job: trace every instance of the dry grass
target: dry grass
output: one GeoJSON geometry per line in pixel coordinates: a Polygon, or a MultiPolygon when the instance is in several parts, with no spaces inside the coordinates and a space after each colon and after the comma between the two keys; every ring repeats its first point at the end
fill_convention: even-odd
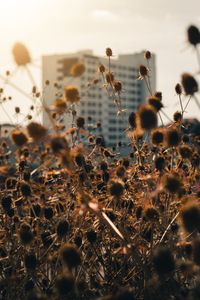
{"type": "MultiPolygon", "coordinates": [[[[180,101],[180,112],[175,114],[173,122],[158,129],[158,121],[163,110],[162,94],[158,92],[154,95],[150,95],[149,102],[130,115],[127,132],[132,149],[128,157],[118,157],[116,149],[106,148],[102,137],[91,134],[88,122],[76,114],[76,102],[80,100],[78,88],[71,86],[65,89],[65,98],[57,100],[51,108],[47,107],[36,88],[33,86],[33,94],[48,115],[53,128],[51,133],[42,125],[32,121],[25,127],[17,125],[10,135],[10,141],[5,131],[0,148],[0,204],[0,299],[42,299],[115,299],[119,300],[148,299],[199,299],[200,245],[199,239],[200,225],[200,135],[192,133],[184,118],[184,113],[191,99],[197,100],[198,83],[191,74],[185,73],[182,78],[182,87],[179,83],[175,88],[180,101]],[[72,127],[66,130],[58,120],[64,114],[72,114],[72,127]],[[182,99],[183,91],[188,95],[188,103],[183,107],[182,99]],[[88,137],[88,142],[83,145],[80,141],[80,133],[88,137]]],[[[108,68],[100,64],[99,70],[105,89],[113,96],[113,103],[116,107],[116,119],[123,114],[121,93],[123,85],[114,78],[111,68],[112,50],[107,47],[108,68]]],[[[151,94],[148,68],[152,53],[146,51],[145,56],[147,64],[140,67],[140,79],[145,81],[151,94]]],[[[188,32],[188,40],[196,50],[200,42],[200,33],[190,28],[188,32]]],[[[72,73],[76,78],[84,73],[84,65],[74,67],[72,73]]],[[[19,65],[25,60],[20,56],[19,65]]],[[[93,84],[99,84],[97,79],[93,84]]],[[[20,114],[20,108],[15,113],[20,114]]],[[[47,79],[47,86],[51,84],[47,79]]],[[[4,91],[0,91],[3,98],[4,91]]],[[[35,110],[33,105],[30,111],[35,110]]]]}

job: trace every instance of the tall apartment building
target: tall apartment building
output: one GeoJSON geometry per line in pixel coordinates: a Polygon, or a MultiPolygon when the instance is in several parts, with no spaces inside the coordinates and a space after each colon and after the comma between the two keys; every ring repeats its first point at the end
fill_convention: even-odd
{"type": "MultiPolygon", "coordinates": [[[[88,116],[92,117],[92,123],[101,122],[102,126],[102,134],[108,147],[114,145],[118,142],[127,143],[127,139],[124,131],[128,126],[128,117],[131,111],[136,111],[139,105],[146,101],[148,91],[143,80],[138,80],[138,69],[140,64],[146,64],[144,57],[144,52],[132,54],[126,54],[120,55],[111,59],[111,70],[117,80],[121,81],[123,89],[121,95],[122,109],[126,110],[122,116],[117,116],[117,110],[112,97],[110,97],[105,87],[103,87],[103,82],[101,75],[98,71],[99,64],[103,64],[108,69],[108,58],[95,56],[89,49],[72,54],[54,55],[43,56],[42,60],[43,64],[43,87],[45,90],[44,99],[46,104],[51,105],[55,99],[59,97],[58,91],[53,84],[45,88],[45,81],[48,80],[52,83],[57,82],[61,88],[60,92],[63,93],[63,88],[65,85],[72,84],[79,87],[81,98],[80,104],[76,108],[78,116],[83,116],[87,122],[88,116]],[[73,65],[79,62],[85,63],[86,72],[80,77],[71,79],[70,70],[73,65]],[[98,84],[91,84],[95,79],[99,79],[98,84]]],[[[152,55],[150,63],[150,78],[152,90],[155,91],[156,82],[155,55],[152,55]]],[[[67,115],[63,121],[66,127],[70,127],[71,121],[71,117],[67,115]]],[[[43,119],[43,124],[49,126],[49,121],[44,112],[43,119]]]]}

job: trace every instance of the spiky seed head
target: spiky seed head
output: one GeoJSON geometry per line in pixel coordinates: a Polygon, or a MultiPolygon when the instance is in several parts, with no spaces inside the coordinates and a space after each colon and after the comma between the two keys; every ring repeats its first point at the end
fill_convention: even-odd
{"type": "Polygon", "coordinates": [[[76,103],[80,101],[80,96],[79,91],[77,87],[72,85],[67,85],[69,86],[65,86],[64,90],[65,94],[65,97],[66,101],[70,103],[71,104],[76,103]]]}
{"type": "Polygon", "coordinates": [[[145,67],[147,66],[141,65],[139,67],[139,73],[141,77],[146,77],[148,74],[148,69],[145,67]]]}
{"type": "Polygon", "coordinates": [[[104,73],[105,71],[105,66],[102,64],[100,64],[99,67],[99,71],[100,73],[104,73]]]}
{"type": "Polygon", "coordinates": [[[43,126],[43,125],[36,122],[32,122],[28,124],[27,129],[29,136],[35,141],[37,141],[44,138],[46,136],[47,132],[48,131],[46,127],[43,126]]]}
{"type": "Polygon", "coordinates": [[[145,50],[144,57],[144,58],[148,60],[151,59],[151,52],[147,50],[146,52],[145,50]]]}
{"type": "Polygon", "coordinates": [[[145,130],[151,130],[157,127],[158,120],[157,117],[156,112],[152,106],[148,104],[143,104],[139,109],[138,113],[138,117],[139,123],[141,128],[145,130]]]}
{"type": "Polygon", "coordinates": [[[163,107],[163,105],[159,98],[154,96],[150,96],[149,98],[148,96],[148,102],[157,112],[161,110],[163,107]]]}
{"type": "Polygon", "coordinates": [[[175,87],[175,92],[176,90],[177,95],[181,95],[182,93],[182,87],[178,82],[175,87]]]}
{"type": "Polygon", "coordinates": [[[192,45],[196,47],[200,42],[200,32],[198,28],[196,26],[192,25],[190,26],[189,26],[187,30],[187,34],[188,42],[192,45]]]}
{"type": "Polygon", "coordinates": [[[181,137],[180,133],[178,129],[174,127],[170,128],[168,128],[165,132],[164,138],[166,146],[169,147],[175,147],[179,145],[181,141],[181,137]]]}
{"type": "Polygon", "coordinates": [[[186,95],[188,95],[193,96],[194,94],[194,93],[198,92],[198,84],[196,80],[191,74],[187,73],[183,73],[182,75],[182,79],[181,82],[184,89],[186,95]]]}
{"type": "Polygon", "coordinates": [[[73,65],[70,71],[70,74],[74,77],[79,77],[83,75],[86,69],[85,65],[82,63],[78,63],[74,65],[73,65]]]}
{"type": "Polygon", "coordinates": [[[10,137],[13,143],[18,146],[20,147],[27,143],[28,139],[26,135],[22,130],[18,129],[13,129],[10,133],[10,137]]]}
{"type": "Polygon", "coordinates": [[[111,48],[106,48],[106,56],[111,57],[113,55],[112,50],[111,48]]]}
{"type": "Polygon", "coordinates": [[[15,61],[18,66],[24,66],[31,62],[31,59],[30,54],[28,50],[25,45],[19,42],[14,45],[12,50],[15,61]]]}

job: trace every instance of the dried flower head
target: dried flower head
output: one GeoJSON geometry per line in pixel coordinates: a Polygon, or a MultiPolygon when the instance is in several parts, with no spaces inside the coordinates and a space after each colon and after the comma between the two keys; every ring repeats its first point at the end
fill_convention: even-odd
{"type": "Polygon", "coordinates": [[[64,112],[66,110],[67,106],[67,104],[65,100],[60,98],[59,98],[55,100],[53,104],[58,111],[59,112],[64,112]]]}
{"type": "Polygon", "coordinates": [[[74,65],[73,65],[70,71],[70,74],[74,77],[79,77],[83,75],[86,69],[84,64],[82,63],[78,63],[74,65]]]}
{"type": "Polygon", "coordinates": [[[153,261],[154,267],[157,273],[161,276],[166,275],[174,271],[175,267],[175,261],[172,253],[170,249],[166,247],[158,247],[154,252],[153,257],[153,261]]]}
{"type": "Polygon", "coordinates": [[[81,153],[76,153],[74,157],[74,160],[77,165],[77,166],[82,167],[86,164],[85,158],[83,154],[81,153]]]}
{"type": "Polygon", "coordinates": [[[163,187],[170,193],[177,193],[180,189],[182,186],[182,182],[180,178],[177,173],[168,173],[170,174],[166,174],[163,178],[163,187]]]}
{"type": "Polygon", "coordinates": [[[173,128],[168,128],[165,132],[165,137],[164,135],[165,142],[167,147],[174,147],[178,146],[181,140],[181,136],[179,130],[176,128],[175,128],[171,127],[173,128]]]}
{"type": "Polygon", "coordinates": [[[100,73],[104,73],[105,71],[105,66],[102,64],[100,64],[99,67],[99,71],[100,73]]]}
{"type": "Polygon", "coordinates": [[[162,92],[158,91],[154,93],[154,96],[159,99],[160,99],[161,102],[162,100],[162,92]]]}
{"type": "Polygon", "coordinates": [[[107,171],[108,167],[108,166],[107,162],[103,161],[101,161],[100,165],[100,169],[103,171],[107,171]]]}
{"type": "Polygon", "coordinates": [[[71,269],[77,267],[79,264],[80,266],[81,260],[80,254],[79,252],[75,246],[69,243],[66,243],[62,246],[60,254],[63,262],[65,264],[71,269]]]}
{"type": "Polygon", "coordinates": [[[95,141],[96,145],[101,146],[103,142],[103,137],[101,136],[97,136],[95,141]]]}
{"type": "Polygon", "coordinates": [[[111,195],[115,197],[121,197],[123,195],[124,189],[124,185],[122,181],[112,181],[110,184],[110,189],[109,187],[110,193],[111,195]]]}
{"type": "Polygon", "coordinates": [[[69,150],[69,146],[67,141],[64,137],[58,136],[54,136],[51,140],[51,148],[54,154],[58,154],[64,150],[69,150]]]}
{"type": "Polygon", "coordinates": [[[192,154],[192,150],[190,146],[186,145],[183,145],[179,147],[179,152],[182,158],[185,159],[190,158],[192,154]]]}
{"type": "Polygon", "coordinates": [[[10,210],[12,205],[12,196],[10,195],[6,195],[8,196],[3,196],[1,200],[1,202],[2,208],[6,211],[10,210]]]}
{"type": "Polygon", "coordinates": [[[136,127],[136,113],[135,112],[131,112],[129,116],[128,121],[132,129],[135,129],[136,127]]]}
{"type": "Polygon", "coordinates": [[[190,44],[196,47],[200,42],[200,32],[198,28],[196,26],[192,25],[190,26],[189,26],[187,30],[187,34],[188,40],[190,44]]]}
{"type": "Polygon", "coordinates": [[[140,219],[142,216],[143,211],[143,207],[140,205],[136,207],[136,209],[135,214],[137,219],[140,219]]]}
{"type": "Polygon", "coordinates": [[[8,177],[6,180],[5,184],[7,189],[14,189],[15,188],[17,183],[17,179],[13,177],[8,177]]]}
{"type": "Polygon", "coordinates": [[[153,145],[157,146],[163,143],[164,138],[164,134],[162,129],[156,129],[152,131],[151,136],[151,140],[153,145]]]}
{"type": "Polygon", "coordinates": [[[36,122],[32,122],[28,124],[27,129],[29,135],[33,140],[37,141],[44,138],[46,136],[47,132],[47,128],[40,124],[36,122]]]}
{"type": "Polygon", "coordinates": [[[34,253],[27,253],[24,258],[24,262],[25,268],[29,271],[34,271],[36,269],[37,265],[37,259],[34,253]]]}
{"type": "Polygon", "coordinates": [[[84,128],[85,123],[85,119],[82,117],[78,117],[76,121],[77,127],[80,128],[84,128]]]}
{"type": "Polygon", "coordinates": [[[64,89],[66,101],[72,104],[75,103],[79,102],[80,100],[80,96],[78,88],[75,86],[69,85],[71,86],[65,86],[65,89],[64,89]]]}
{"type": "Polygon", "coordinates": [[[159,214],[156,208],[152,206],[148,206],[144,208],[143,213],[144,219],[147,221],[158,221],[159,219],[159,214]]]}
{"type": "Polygon", "coordinates": [[[19,107],[15,107],[15,111],[17,115],[18,114],[20,113],[20,108],[19,107]]]}
{"type": "Polygon", "coordinates": [[[163,105],[159,98],[154,96],[150,96],[149,98],[148,96],[148,102],[157,112],[161,110],[163,107],[163,105]]]}
{"type": "Polygon", "coordinates": [[[24,181],[20,182],[20,188],[21,194],[25,197],[29,197],[31,194],[31,188],[29,184],[30,183],[28,183],[24,181]]]}
{"type": "Polygon", "coordinates": [[[176,90],[177,95],[181,95],[182,93],[182,87],[178,82],[175,87],[175,92],[176,90]]]}
{"type": "Polygon", "coordinates": [[[187,73],[183,73],[182,76],[182,85],[184,89],[186,95],[191,95],[191,96],[198,91],[198,84],[194,77],[191,74],[187,73]]]}
{"type": "Polygon", "coordinates": [[[183,205],[180,211],[180,217],[181,223],[183,227],[187,232],[191,233],[196,230],[199,231],[200,229],[200,208],[198,203],[194,201],[190,200],[192,201],[188,201],[185,205],[183,205]]]}
{"type": "Polygon", "coordinates": [[[20,147],[27,143],[28,139],[26,135],[22,130],[18,129],[13,129],[10,133],[10,135],[12,142],[16,145],[20,147]]]}
{"type": "Polygon", "coordinates": [[[120,81],[116,81],[116,79],[113,83],[113,85],[115,92],[119,92],[117,93],[121,92],[122,88],[122,83],[120,81]]]}
{"type": "Polygon", "coordinates": [[[121,163],[127,170],[128,166],[129,168],[130,162],[128,158],[123,158],[121,162],[121,163]]]}
{"type": "Polygon", "coordinates": [[[67,220],[63,219],[59,221],[56,228],[56,231],[59,238],[62,238],[66,236],[69,230],[69,222],[67,220]]]}
{"type": "Polygon", "coordinates": [[[175,122],[181,122],[183,117],[182,113],[178,111],[174,113],[173,118],[175,122]]]}
{"type": "Polygon", "coordinates": [[[54,215],[54,212],[52,207],[45,207],[44,210],[44,217],[48,220],[52,219],[54,215]]]}
{"type": "Polygon", "coordinates": [[[113,55],[112,50],[111,48],[106,48],[106,56],[111,57],[113,55]]]}
{"type": "Polygon", "coordinates": [[[71,273],[65,273],[60,275],[56,278],[55,283],[56,289],[61,298],[63,299],[73,290],[75,282],[74,283],[74,279],[71,273]]]}
{"type": "Polygon", "coordinates": [[[28,50],[25,45],[24,45],[21,43],[16,43],[13,47],[12,51],[14,56],[15,61],[18,66],[24,66],[31,62],[31,58],[28,50]]]}
{"type": "Polygon", "coordinates": [[[145,50],[144,57],[144,58],[148,60],[151,59],[151,52],[147,50],[146,52],[145,50]]]}
{"type": "Polygon", "coordinates": [[[148,104],[144,104],[139,108],[138,115],[138,119],[140,127],[145,130],[149,130],[153,129],[157,127],[158,119],[157,121],[157,116],[155,110],[148,104]]]}
{"type": "Polygon", "coordinates": [[[108,84],[112,83],[114,80],[114,74],[110,72],[107,72],[105,75],[106,81],[108,84]]]}
{"type": "Polygon", "coordinates": [[[30,225],[27,223],[22,223],[20,227],[19,235],[20,237],[21,242],[26,245],[31,243],[34,237],[32,232],[31,229],[30,225]]]}
{"type": "Polygon", "coordinates": [[[121,178],[125,176],[126,170],[124,166],[118,166],[116,169],[116,175],[121,178]]]}
{"type": "Polygon", "coordinates": [[[97,234],[95,230],[91,229],[87,231],[86,234],[88,241],[92,244],[96,242],[97,238],[97,234]]]}
{"type": "Polygon", "coordinates": [[[148,74],[148,69],[145,67],[147,66],[141,65],[139,67],[139,74],[141,79],[147,76],[148,74]]]}

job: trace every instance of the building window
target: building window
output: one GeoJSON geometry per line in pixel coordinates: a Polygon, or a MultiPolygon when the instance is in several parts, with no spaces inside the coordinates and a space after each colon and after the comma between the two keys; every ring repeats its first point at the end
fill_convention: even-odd
{"type": "Polygon", "coordinates": [[[115,140],[116,138],[116,136],[114,135],[110,135],[107,137],[111,140],[115,140]]]}
{"type": "Polygon", "coordinates": [[[91,115],[96,115],[96,111],[92,110],[88,110],[88,114],[91,115]]]}
{"type": "Polygon", "coordinates": [[[109,122],[111,124],[116,124],[116,119],[110,119],[109,122]]]}
{"type": "Polygon", "coordinates": [[[109,130],[111,132],[116,132],[117,131],[115,127],[110,127],[109,130]]]}

